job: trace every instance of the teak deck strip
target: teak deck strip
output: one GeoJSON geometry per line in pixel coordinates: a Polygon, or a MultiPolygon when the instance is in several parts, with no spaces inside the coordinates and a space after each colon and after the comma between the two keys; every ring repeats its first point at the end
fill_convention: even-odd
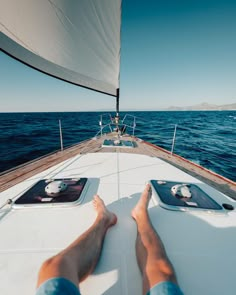
{"type": "Polygon", "coordinates": [[[236,183],[215,173],[177,155],[171,153],[166,150],[147,142],[141,140],[137,138],[128,136],[124,136],[123,139],[128,140],[133,140],[137,144],[135,148],[104,147],[101,147],[104,139],[110,139],[115,138],[115,134],[113,133],[95,139],[90,139],[65,149],[64,151],[59,151],[24,164],[17,167],[5,173],[0,176],[0,192],[5,190],[45,170],[70,158],[79,154],[84,154],[90,152],[116,152],[140,154],[157,157],[171,164],[185,172],[206,183],[230,197],[236,200],[236,183]]]}

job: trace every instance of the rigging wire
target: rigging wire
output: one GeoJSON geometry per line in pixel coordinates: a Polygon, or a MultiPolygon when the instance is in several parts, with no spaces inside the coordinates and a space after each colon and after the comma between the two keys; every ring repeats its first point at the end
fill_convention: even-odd
{"type": "MultiPolygon", "coordinates": [[[[164,138],[166,144],[164,145],[160,142],[163,142],[163,137],[157,133],[145,132],[145,126],[142,128],[137,127],[135,123],[135,130],[140,132],[141,134],[139,135],[142,139],[142,133],[145,133],[144,139],[147,138],[153,143],[158,145],[163,148],[167,149],[167,144],[171,146],[172,138],[164,138]]],[[[223,156],[218,155],[214,152],[206,150],[208,148],[202,148],[193,144],[189,144],[185,142],[183,142],[185,149],[188,148],[193,149],[196,151],[200,152],[202,156],[208,154],[210,154],[212,158],[223,160],[226,162],[230,163],[233,161],[223,156]]],[[[56,168],[57,172],[53,177],[58,174],[64,169],[75,161],[79,160],[84,154],[90,152],[93,148],[92,146],[88,149],[89,139],[86,140],[67,146],[67,148],[71,148],[88,140],[88,143],[81,149],[80,153],[80,157],[75,159],[65,167],[62,166],[66,163],[64,163],[60,166],[56,168]],[[63,167],[58,171],[57,169],[60,167],[63,167]]],[[[198,134],[208,136],[210,135],[201,130],[192,129],[178,124],[177,133],[177,137],[182,131],[187,130],[194,134],[198,134]]],[[[141,121],[149,123],[149,127],[154,125],[148,120],[144,119],[140,117],[127,114],[127,115],[131,116],[136,119],[137,117],[141,121]]],[[[59,151],[60,150],[56,150],[39,158],[37,158],[31,161],[27,162],[27,164],[38,160],[59,151]]],[[[164,125],[164,129],[168,130],[168,134],[169,132],[174,129],[175,124],[164,125]]],[[[100,135],[101,137],[101,129],[95,135],[95,136],[90,138],[95,140],[100,135]]],[[[14,169],[10,169],[0,174],[4,174],[14,169]]],[[[110,129],[109,132],[111,131],[111,127],[109,123],[103,127],[109,126],[110,129]]],[[[107,115],[111,122],[111,116],[108,112],[107,115]]],[[[175,148],[175,152],[176,150],[179,154],[180,148],[175,148]]],[[[200,161],[209,160],[203,157],[200,161]]],[[[16,168],[22,167],[26,164],[22,164],[16,168]]],[[[125,124],[129,129],[133,127],[125,124]]],[[[177,147],[180,146],[177,139],[177,147]]],[[[6,153],[7,156],[11,154],[10,152],[6,153]]],[[[100,147],[97,151],[98,151],[102,148],[100,147]]],[[[189,157],[185,155],[186,159],[189,157]]],[[[160,128],[163,126],[157,126],[160,128]]],[[[52,170],[51,172],[48,174],[52,174],[52,170]]]]}
{"type": "MultiPolygon", "coordinates": [[[[93,139],[95,138],[93,137],[89,139],[73,145],[68,148],[78,145],[84,142],[88,141],[86,145],[81,150],[79,154],[80,156],[78,157],[77,155],[72,157],[72,161],[70,161],[71,159],[70,157],[66,162],[66,164],[64,160],[59,166],[57,165],[56,164],[56,168],[48,173],[49,174],[44,175],[36,180],[39,181],[44,179],[49,176],[50,176],[50,179],[52,179],[61,172],[72,164],[79,160],[83,156],[90,151],[90,150],[94,148],[92,147],[85,152],[87,153],[84,153],[85,149],[87,148],[90,143],[90,140],[93,139]],[[53,174],[54,171],[56,171],[57,172],[53,174]],[[59,168],[59,172],[58,170],[59,168]]],[[[28,190],[31,185],[30,186],[26,188],[22,191],[19,193],[18,193],[10,199],[6,200],[3,204],[0,205],[0,209],[1,209],[7,205],[12,205],[14,200],[28,190]]],[[[31,161],[30,162],[31,164],[32,163],[39,160],[39,158],[36,159],[31,161]]],[[[18,168],[21,166],[27,165],[29,162],[24,164],[23,164],[17,167],[18,168]]],[[[47,155],[50,155],[56,153],[54,152],[51,153],[47,155]]],[[[7,171],[9,172],[15,169],[11,169],[7,171]]],[[[44,156],[40,158],[43,158],[47,156],[44,156]]],[[[67,150],[65,149],[62,153],[67,150]]],[[[99,150],[102,148],[100,147],[98,150],[99,150]]],[[[6,171],[3,173],[2,174],[6,173],[6,171]]]]}

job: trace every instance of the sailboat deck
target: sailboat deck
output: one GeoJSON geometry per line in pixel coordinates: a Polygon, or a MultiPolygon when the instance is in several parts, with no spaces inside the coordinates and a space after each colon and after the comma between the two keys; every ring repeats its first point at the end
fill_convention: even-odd
{"type": "Polygon", "coordinates": [[[141,154],[159,158],[169,163],[204,182],[230,197],[236,200],[236,183],[198,165],[174,154],[173,155],[168,151],[137,138],[126,135],[123,139],[135,142],[135,148],[103,147],[102,146],[104,139],[112,139],[116,138],[116,134],[110,133],[112,134],[107,134],[101,137],[90,139],[75,145],[62,151],[59,151],[32,161],[20,166],[13,170],[0,175],[0,192],[5,190],[22,181],[30,177],[64,161],[69,159],[74,156],[80,154],[99,152],[105,153],[103,152],[115,153],[120,152],[124,153],[141,154]]]}
{"type": "MultiPolygon", "coordinates": [[[[79,145],[58,153],[60,160],[54,155],[33,162],[5,175],[13,186],[0,192],[0,205],[8,199],[12,199],[13,203],[0,208],[0,234],[2,238],[0,245],[0,262],[1,294],[10,295],[18,293],[27,295],[34,294],[38,271],[43,261],[62,250],[91,225],[96,217],[91,201],[94,194],[99,194],[103,199],[107,207],[117,215],[118,223],[108,231],[104,244],[101,258],[94,273],[79,286],[82,294],[99,295],[142,294],[142,282],[135,255],[136,225],[130,214],[138,200],[146,182],[152,180],[158,180],[191,183],[198,186],[219,204],[228,203],[235,207],[236,202],[208,185],[168,163],[170,155],[165,152],[136,139],[137,147],[132,149],[101,148],[102,138],[85,142],[79,145]],[[13,202],[41,179],[88,178],[88,184],[83,192],[79,203],[68,205],[49,204],[35,205],[17,205],[13,202]],[[27,173],[27,179],[23,180],[23,173],[27,173]],[[166,153],[166,160],[159,159],[166,153]],[[13,185],[13,174],[17,183],[13,185]],[[154,156],[158,150],[159,157],[154,156]]],[[[179,211],[163,208],[154,190],[149,206],[149,214],[153,225],[159,234],[164,244],[169,257],[176,271],[179,283],[185,295],[194,295],[201,294],[206,295],[235,294],[234,268],[236,263],[235,249],[236,237],[236,217],[235,210],[231,211],[223,209],[219,212],[197,209],[185,211],[179,211]]],[[[1,179],[3,185],[4,175],[1,179]]]]}

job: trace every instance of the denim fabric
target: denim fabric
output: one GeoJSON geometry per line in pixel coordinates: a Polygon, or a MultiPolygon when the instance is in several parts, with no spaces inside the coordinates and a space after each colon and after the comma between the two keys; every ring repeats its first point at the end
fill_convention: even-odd
{"type": "Polygon", "coordinates": [[[46,281],[41,285],[39,287],[36,292],[36,295],[66,295],[64,294],[71,295],[80,295],[80,293],[78,287],[76,286],[70,281],[64,278],[59,278],[61,277],[57,278],[53,278],[46,281]]]}
{"type": "Polygon", "coordinates": [[[154,287],[153,286],[147,294],[148,295],[183,295],[183,294],[179,287],[175,284],[171,282],[167,281],[156,284],[154,287]]]}

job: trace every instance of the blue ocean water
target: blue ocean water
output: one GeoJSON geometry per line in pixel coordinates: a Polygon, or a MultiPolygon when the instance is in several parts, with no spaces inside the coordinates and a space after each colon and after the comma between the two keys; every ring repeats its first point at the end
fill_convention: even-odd
{"type": "MultiPolygon", "coordinates": [[[[180,112],[182,111],[160,112],[157,111],[153,112],[129,112],[129,114],[136,117],[136,126],[135,135],[154,144],[156,144],[168,150],[171,150],[172,141],[175,125],[177,125],[176,140],[174,149],[174,153],[178,154],[232,180],[236,181],[236,111],[194,111],[180,112]]],[[[62,126],[64,147],[66,147],[92,137],[99,131],[99,116],[103,113],[97,112],[64,112],[62,113],[0,113],[0,172],[7,170],[28,161],[60,149],[60,143],[58,121],[60,118],[62,126]]],[[[126,113],[121,113],[121,118],[126,113]]]]}

